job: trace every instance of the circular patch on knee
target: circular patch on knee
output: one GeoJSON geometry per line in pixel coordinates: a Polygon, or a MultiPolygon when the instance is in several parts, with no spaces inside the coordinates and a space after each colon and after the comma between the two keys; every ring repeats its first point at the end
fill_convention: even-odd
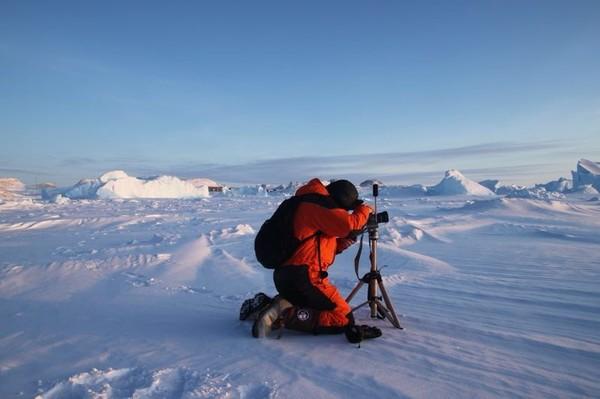
{"type": "Polygon", "coordinates": [[[296,314],[297,319],[301,321],[306,321],[310,319],[311,317],[311,315],[309,311],[304,309],[299,309],[296,314]]]}

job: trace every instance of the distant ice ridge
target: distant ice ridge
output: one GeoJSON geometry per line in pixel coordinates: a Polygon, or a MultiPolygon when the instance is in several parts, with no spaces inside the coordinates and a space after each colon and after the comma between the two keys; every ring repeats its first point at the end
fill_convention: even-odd
{"type": "Polygon", "coordinates": [[[64,198],[73,199],[93,199],[98,198],[105,199],[128,198],[203,198],[209,196],[208,186],[197,186],[192,183],[173,176],[160,176],[148,178],[140,178],[129,176],[123,171],[118,170],[108,172],[95,179],[84,179],[71,187],[67,188],[43,190],[43,198],[56,202],[64,201],[64,198]]]}
{"type": "Polygon", "coordinates": [[[487,196],[494,195],[494,192],[478,183],[465,177],[461,172],[455,169],[447,170],[443,179],[436,185],[428,188],[427,193],[431,195],[464,195],[487,196]]]}
{"type": "Polygon", "coordinates": [[[545,190],[554,192],[565,193],[571,191],[573,188],[573,184],[571,180],[562,177],[557,180],[544,184],[539,184],[535,187],[543,187],[545,190]]]}
{"type": "Polygon", "coordinates": [[[565,195],[559,192],[552,191],[548,191],[543,187],[536,187],[532,188],[517,188],[510,192],[505,196],[508,198],[517,198],[534,199],[550,201],[553,200],[560,200],[565,198],[565,195]]]}
{"type": "Polygon", "coordinates": [[[576,190],[580,187],[587,185],[593,186],[596,190],[600,190],[600,164],[595,162],[584,159],[582,159],[578,162],[576,171],[572,171],[573,183],[573,189],[576,190]]]}

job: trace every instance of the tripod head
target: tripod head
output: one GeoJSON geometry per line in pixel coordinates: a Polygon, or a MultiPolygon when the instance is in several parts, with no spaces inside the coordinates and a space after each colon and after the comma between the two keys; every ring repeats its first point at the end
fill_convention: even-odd
{"type": "Polygon", "coordinates": [[[377,198],[379,194],[379,185],[373,183],[372,192],[374,199],[374,212],[369,216],[366,227],[369,234],[369,240],[378,240],[378,227],[380,223],[389,223],[389,216],[387,211],[377,213],[377,198]]]}

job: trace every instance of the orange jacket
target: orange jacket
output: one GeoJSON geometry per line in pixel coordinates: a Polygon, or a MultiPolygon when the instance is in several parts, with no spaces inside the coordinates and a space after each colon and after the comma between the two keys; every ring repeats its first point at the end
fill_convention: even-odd
{"type": "MultiPolygon", "coordinates": [[[[321,268],[324,272],[334,261],[338,246],[337,239],[347,237],[353,230],[360,230],[366,223],[372,208],[361,204],[351,213],[341,208],[330,209],[310,202],[303,202],[298,206],[294,220],[294,236],[300,240],[311,237],[301,244],[292,257],[287,261],[285,265],[307,265],[309,269],[309,277],[312,282],[320,279],[319,273],[321,268]],[[318,245],[320,241],[320,250],[321,266],[319,266],[319,258],[318,245]],[[320,236],[310,237],[321,231],[320,236]]],[[[312,194],[329,195],[326,188],[319,180],[315,178],[297,190],[296,195],[312,194]]]]}

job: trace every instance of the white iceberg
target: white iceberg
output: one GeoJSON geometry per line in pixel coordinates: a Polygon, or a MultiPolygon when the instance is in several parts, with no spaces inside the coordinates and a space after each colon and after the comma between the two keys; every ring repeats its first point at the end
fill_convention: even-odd
{"type": "Polygon", "coordinates": [[[129,176],[123,171],[118,170],[106,173],[95,179],[83,179],[73,186],[68,188],[43,190],[42,197],[52,202],[60,200],[59,196],[70,199],[92,199],[101,198],[105,199],[128,198],[169,198],[173,199],[202,198],[209,196],[208,186],[198,186],[173,176],[161,176],[149,178],[140,178],[129,176]]]}
{"type": "Polygon", "coordinates": [[[96,193],[99,198],[111,199],[116,198],[200,198],[209,196],[208,186],[197,187],[190,183],[173,176],[163,176],[147,179],[142,179],[125,175],[121,175],[108,181],[99,188],[96,193]]]}

